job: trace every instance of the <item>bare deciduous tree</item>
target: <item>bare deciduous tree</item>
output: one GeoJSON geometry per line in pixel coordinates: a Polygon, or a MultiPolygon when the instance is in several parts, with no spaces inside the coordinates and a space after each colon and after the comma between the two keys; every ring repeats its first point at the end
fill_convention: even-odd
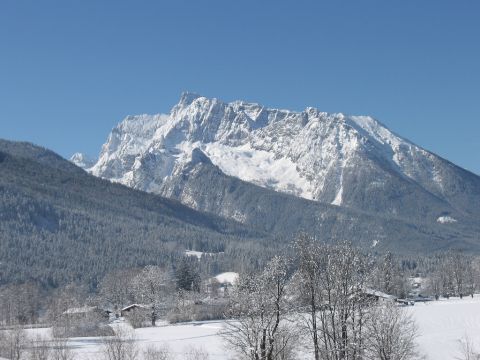
{"type": "Polygon", "coordinates": [[[320,358],[328,360],[351,359],[357,359],[361,355],[364,344],[365,334],[364,326],[368,316],[368,310],[371,306],[371,301],[365,293],[368,279],[371,273],[370,260],[349,243],[335,245],[323,245],[319,253],[319,266],[318,285],[320,293],[317,308],[317,317],[319,337],[320,358]]]}
{"type": "Polygon", "coordinates": [[[50,338],[40,335],[38,335],[30,340],[29,360],[50,360],[52,357],[52,349],[50,343],[50,338]]]}
{"type": "Polygon", "coordinates": [[[159,313],[167,307],[169,300],[169,294],[171,291],[171,277],[169,273],[157,266],[146,266],[141,273],[137,275],[133,281],[133,284],[138,300],[147,305],[151,306],[151,322],[152,326],[155,326],[159,313]]]}
{"type": "Polygon", "coordinates": [[[306,316],[301,316],[303,320],[302,324],[307,333],[310,335],[312,340],[315,360],[320,360],[319,331],[317,324],[317,316],[318,308],[321,306],[320,301],[321,290],[319,286],[320,284],[320,261],[321,246],[315,239],[305,234],[300,234],[294,243],[294,247],[296,255],[298,270],[294,277],[294,282],[297,286],[297,301],[300,307],[300,314],[306,314],[306,316]]]}
{"type": "Polygon", "coordinates": [[[163,345],[161,346],[150,346],[146,348],[143,352],[143,360],[173,360],[174,356],[171,351],[168,345],[163,345]]]}
{"type": "Polygon", "coordinates": [[[134,331],[120,327],[116,327],[114,335],[102,338],[102,352],[105,360],[134,360],[138,359],[139,351],[136,344],[134,331]]]}
{"type": "Polygon", "coordinates": [[[38,319],[38,311],[40,306],[41,294],[39,287],[32,283],[27,283],[25,284],[4,286],[0,288],[0,302],[2,305],[0,308],[0,323],[7,325],[27,324],[36,323],[38,319]]]}
{"type": "Polygon", "coordinates": [[[11,330],[2,331],[0,334],[0,356],[7,358],[11,360],[21,360],[26,351],[27,339],[26,335],[24,330],[18,327],[11,330]]]}
{"type": "Polygon", "coordinates": [[[210,358],[208,352],[202,347],[189,347],[185,352],[184,356],[184,360],[207,360],[210,358]]]}
{"type": "Polygon", "coordinates": [[[87,291],[84,286],[80,286],[72,283],[55,290],[48,299],[47,310],[47,319],[53,324],[53,333],[54,337],[61,336],[69,336],[75,324],[71,323],[68,317],[63,316],[68,309],[84,306],[87,296],[87,291]]]}
{"type": "Polygon", "coordinates": [[[426,288],[427,286],[427,291],[434,296],[437,301],[442,293],[443,295],[443,278],[439,271],[434,271],[430,276],[427,281],[426,288]]]}
{"type": "Polygon", "coordinates": [[[480,353],[476,348],[471,339],[466,335],[460,340],[459,341],[459,346],[461,355],[460,357],[456,357],[457,360],[480,360],[480,353]]]}
{"type": "Polygon", "coordinates": [[[451,274],[452,278],[454,294],[459,296],[462,298],[465,293],[465,283],[467,272],[467,264],[469,261],[468,257],[460,252],[455,252],[451,251],[447,256],[446,266],[445,270],[451,274]]]}
{"type": "Polygon", "coordinates": [[[408,360],[418,358],[415,340],[418,335],[417,327],[411,315],[407,314],[405,309],[393,303],[388,302],[371,308],[371,316],[369,320],[366,324],[365,351],[365,358],[372,360],[408,360]]]}
{"type": "Polygon", "coordinates": [[[54,360],[75,360],[75,355],[71,348],[68,345],[68,339],[66,338],[53,338],[51,345],[52,352],[51,353],[51,359],[54,360]]]}
{"type": "Polygon", "coordinates": [[[128,303],[132,298],[132,291],[131,287],[133,278],[137,274],[132,270],[116,270],[106,275],[99,284],[99,295],[102,300],[112,305],[115,311],[117,311],[128,303]]]}
{"type": "Polygon", "coordinates": [[[260,275],[252,274],[241,276],[231,295],[231,300],[227,312],[227,316],[235,320],[227,323],[226,330],[223,334],[225,341],[242,357],[253,360],[269,360],[280,359],[285,348],[293,342],[294,336],[284,324],[290,312],[290,306],[287,295],[288,271],[286,259],[279,257],[274,257],[260,275]]]}

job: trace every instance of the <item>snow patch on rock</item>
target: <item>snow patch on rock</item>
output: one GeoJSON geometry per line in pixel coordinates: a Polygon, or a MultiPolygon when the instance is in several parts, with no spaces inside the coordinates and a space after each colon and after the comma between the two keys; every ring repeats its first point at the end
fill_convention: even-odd
{"type": "Polygon", "coordinates": [[[300,175],[295,164],[289,158],[280,158],[276,159],[273,153],[252,148],[250,144],[246,144],[236,147],[227,146],[217,143],[208,143],[203,148],[205,152],[214,164],[218,166],[222,171],[228,175],[233,176],[252,183],[278,191],[288,193],[309,199],[312,199],[312,195],[311,186],[307,180],[300,175]]]}
{"type": "Polygon", "coordinates": [[[441,216],[437,218],[437,222],[443,224],[455,223],[458,221],[454,218],[449,216],[441,216]]]}

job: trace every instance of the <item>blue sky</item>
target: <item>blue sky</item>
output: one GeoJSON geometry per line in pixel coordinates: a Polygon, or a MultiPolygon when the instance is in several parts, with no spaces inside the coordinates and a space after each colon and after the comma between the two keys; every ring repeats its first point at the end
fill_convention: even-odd
{"type": "Polygon", "coordinates": [[[1,0],[0,8],[0,137],[35,142],[68,157],[77,150],[96,156],[112,127],[128,114],[167,112],[177,102],[181,92],[187,90],[228,101],[238,99],[254,101],[270,106],[300,110],[313,105],[323,111],[372,115],[401,135],[478,174],[480,169],[480,4],[478,0],[446,1],[411,0],[395,1],[376,0],[288,1],[193,1],[21,0],[1,0]]]}

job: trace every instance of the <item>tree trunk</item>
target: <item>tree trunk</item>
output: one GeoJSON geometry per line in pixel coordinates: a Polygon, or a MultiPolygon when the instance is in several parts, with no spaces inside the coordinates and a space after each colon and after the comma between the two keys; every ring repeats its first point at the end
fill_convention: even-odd
{"type": "Polygon", "coordinates": [[[315,292],[312,288],[311,295],[311,308],[312,326],[313,336],[314,350],[315,360],[320,360],[319,354],[318,337],[316,318],[317,313],[316,309],[315,298],[315,292]]]}
{"type": "Polygon", "coordinates": [[[262,337],[260,346],[261,358],[262,360],[266,360],[266,329],[263,329],[262,337]]]}
{"type": "Polygon", "coordinates": [[[156,325],[156,313],[154,308],[152,308],[151,319],[152,328],[153,327],[157,326],[156,325]]]}
{"type": "Polygon", "coordinates": [[[347,324],[348,316],[345,310],[344,309],[345,314],[342,316],[341,325],[341,326],[342,348],[340,354],[340,358],[345,360],[347,353],[346,354],[348,339],[347,328],[347,324]]]}

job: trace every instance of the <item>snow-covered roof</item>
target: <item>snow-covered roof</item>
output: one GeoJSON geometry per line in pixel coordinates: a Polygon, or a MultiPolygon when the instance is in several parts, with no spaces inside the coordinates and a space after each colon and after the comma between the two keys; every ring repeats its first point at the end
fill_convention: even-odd
{"type": "Polygon", "coordinates": [[[238,280],[239,274],[235,272],[223,272],[225,273],[221,273],[215,276],[215,279],[219,282],[223,284],[227,283],[232,284],[233,284],[238,280]]]}
{"type": "Polygon", "coordinates": [[[146,309],[150,308],[148,306],[143,304],[139,304],[135,303],[136,304],[132,304],[125,307],[120,310],[122,311],[126,311],[136,307],[146,309]]]}
{"type": "Polygon", "coordinates": [[[367,288],[364,292],[365,294],[375,296],[381,298],[395,300],[397,297],[393,295],[388,294],[377,290],[367,288]]]}

